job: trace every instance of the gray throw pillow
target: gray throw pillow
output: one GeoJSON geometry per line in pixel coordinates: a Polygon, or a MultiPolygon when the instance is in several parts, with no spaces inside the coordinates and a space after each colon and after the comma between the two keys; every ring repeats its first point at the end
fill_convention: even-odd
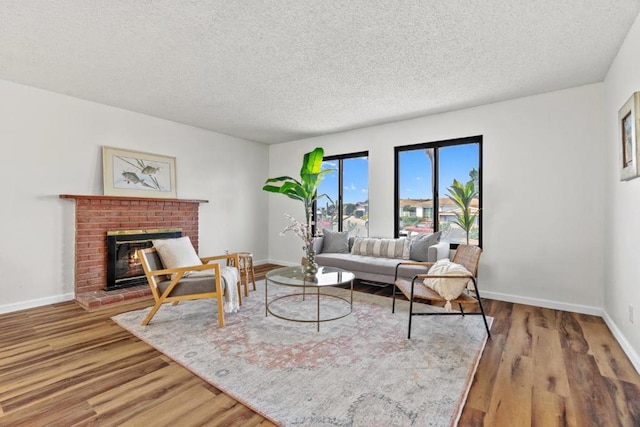
{"type": "Polygon", "coordinates": [[[326,229],[323,229],[323,242],[322,253],[349,253],[349,249],[348,240],[349,237],[348,232],[338,232],[326,229]]]}
{"type": "Polygon", "coordinates": [[[428,248],[440,242],[441,232],[439,231],[428,235],[426,234],[421,234],[411,239],[410,254],[410,259],[415,261],[426,262],[428,261],[428,248]]]}

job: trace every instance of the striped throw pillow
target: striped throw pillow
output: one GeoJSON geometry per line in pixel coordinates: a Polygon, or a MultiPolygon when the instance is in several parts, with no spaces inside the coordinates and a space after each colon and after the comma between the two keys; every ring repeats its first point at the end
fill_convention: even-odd
{"type": "Polygon", "coordinates": [[[403,237],[396,239],[374,238],[364,238],[356,237],[351,252],[352,254],[359,255],[379,257],[405,259],[409,259],[410,253],[410,240],[403,237]]]}

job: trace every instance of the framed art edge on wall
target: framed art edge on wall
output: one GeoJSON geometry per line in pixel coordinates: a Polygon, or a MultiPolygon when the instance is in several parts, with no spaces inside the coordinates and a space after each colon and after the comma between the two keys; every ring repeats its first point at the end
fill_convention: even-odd
{"type": "Polygon", "coordinates": [[[638,161],[640,157],[638,150],[638,142],[640,126],[639,120],[640,116],[640,92],[635,92],[624,104],[618,113],[618,134],[619,158],[621,170],[621,175],[620,179],[623,181],[630,180],[640,176],[640,170],[638,165],[638,161]]]}
{"type": "Polygon", "coordinates": [[[111,196],[134,197],[170,198],[177,198],[176,179],[176,161],[175,157],[104,146],[102,147],[103,167],[104,195],[111,196]]]}

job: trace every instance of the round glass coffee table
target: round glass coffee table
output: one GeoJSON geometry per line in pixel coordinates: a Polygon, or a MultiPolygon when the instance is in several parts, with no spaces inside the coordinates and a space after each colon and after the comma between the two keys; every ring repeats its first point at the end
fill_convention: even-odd
{"type": "Polygon", "coordinates": [[[315,276],[310,278],[305,276],[301,266],[294,266],[275,269],[267,272],[265,283],[265,316],[272,315],[282,319],[297,322],[316,322],[318,331],[320,331],[320,323],[339,319],[347,316],[352,312],[353,304],[353,284],[355,276],[352,272],[332,267],[319,267],[315,276]],[[285,299],[288,304],[300,304],[308,299],[315,297],[316,306],[316,315],[314,319],[290,315],[274,310],[274,304],[285,299]],[[332,313],[326,317],[321,317],[321,299],[328,299],[328,298],[340,300],[346,303],[344,309],[332,313]],[[269,300],[269,284],[297,288],[300,292],[279,296],[269,300]],[[350,299],[340,296],[321,292],[321,288],[350,284],[350,299]]]}

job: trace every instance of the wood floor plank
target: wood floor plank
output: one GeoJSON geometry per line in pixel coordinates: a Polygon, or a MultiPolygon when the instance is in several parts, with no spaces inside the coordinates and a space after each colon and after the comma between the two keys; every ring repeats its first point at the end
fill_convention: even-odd
{"type": "MultiPolygon", "coordinates": [[[[482,300],[487,313],[493,313],[493,322],[491,328],[491,337],[487,342],[476,373],[462,416],[466,418],[467,409],[479,410],[485,413],[489,411],[489,406],[491,401],[491,397],[494,393],[497,374],[502,356],[505,350],[505,344],[512,325],[512,316],[514,305],[510,303],[506,303],[489,300],[482,300]]],[[[473,419],[478,418],[474,414],[473,419]]]]}
{"type": "MultiPolygon", "coordinates": [[[[221,393],[208,399],[205,403],[193,408],[187,413],[181,415],[180,420],[180,425],[197,425],[203,419],[216,419],[234,406],[239,404],[235,400],[224,394],[221,393]]],[[[253,415],[253,411],[246,408],[250,417],[253,415]]],[[[258,423],[263,420],[261,416],[260,419],[256,421],[258,423]]]]}
{"type": "Polygon", "coordinates": [[[532,414],[532,389],[533,361],[529,357],[519,354],[512,354],[504,352],[501,359],[495,386],[491,399],[488,413],[485,417],[485,425],[492,426],[531,426],[532,414]]]}
{"type": "Polygon", "coordinates": [[[531,426],[536,427],[565,427],[563,426],[579,427],[572,412],[572,410],[567,403],[567,397],[562,396],[544,389],[540,389],[534,386],[532,397],[532,419],[531,426]]]}
{"type": "Polygon", "coordinates": [[[461,415],[458,425],[468,427],[482,427],[484,424],[484,419],[486,412],[472,408],[467,405],[461,415]]]}
{"type": "Polygon", "coordinates": [[[512,311],[511,320],[511,326],[505,346],[505,350],[511,353],[524,356],[531,356],[533,340],[533,334],[532,330],[534,326],[533,317],[534,319],[532,307],[521,305],[516,305],[512,311]]]}
{"type": "MultiPolygon", "coordinates": [[[[251,425],[257,422],[258,418],[254,414],[247,412],[247,408],[239,404],[237,404],[217,416],[214,425],[216,426],[243,427],[251,425]]],[[[265,425],[264,421],[259,424],[265,425]]]]}
{"type": "Polygon", "coordinates": [[[559,311],[541,307],[533,307],[534,321],[535,326],[544,328],[553,329],[557,329],[558,321],[558,317],[559,311]]]}
{"type": "MultiPolygon", "coordinates": [[[[150,306],[152,301],[137,301],[130,304],[86,311],[74,302],[65,302],[12,313],[0,314],[0,353],[0,426],[74,426],[166,425],[243,426],[273,427],[273,423],[243,405],[121,328],[109,318],[115,314],[150,306]]],[[[601,318],[492,300],[483,299],[487,314],[494,318],[493,327],[460,419],[460,426],[577,426],[607,425],[640,426],[640,378],[601,318]]],[[[356,283],[355,290],[389,297],[392,288],[356,283]]],[[[259,281],[275,265],[255,266],[259,281]]]]}
{"type": "Polygon", "coordinates": [[[567,312],[560,312],[560,320],[559,329],[561,340],[562,348],[567,349],[573,352],[585,354],[589,351],[589,346],[584,337],[584,334],[581,326],[576,314],[567,312]]]}
{"type": "Polygon", "coordinates": [[[224,393],[219,393],[206,405],[202,405],[197,409],[182,418],[181,422],[185,425],[198,425],[202,419],[207,419],[216,420],[206,425],[219,426],[235,425],[243,427],[258,426],[275,426],[270,421],[265,419],[248,408],[242,405],[224,393]],[[231,411],[233,416],[224,415],[231,411]]]}
{"type": "Polygon", "coordinates": [[[609,378],[604,378],[604,381],[617,410],[621,424],[625,426],[640,426],[640,387],[639,385],[609,378]]]}
{"type": "Polygon", "coordinates": [[[49,345],[54,349],[61,349],[76,345],[89,346],[100,343],[99,338],[103,337],[104,341],[113,338],[118,338],[121,328],[112,322],[106,322],[99,326],[92,322],[92,324],[87,325],[87,328],[82,330],[74,329],[70,324],[70,333],[63,333],[57,331],[62,336],[53,337],[49,339],[49,345]],[[97,337],[96,329],[100,330],[101,337],[97,337]]]}
{"type": "Polygon", "coordinates": [[[16,346],[0,349],[0,375],[9,370],[14,370],[26,364],[29,364],[45,358],[51,358],[55,352],[47,345],[43,345],[42,343],[26,342],[16,346]]]}
{"type": "Polygon", "coordinates": [[[130,340],[129,336],[123,333],[122,329],[115,328],[108,332],[98,328],[94,328],[91,335],[83,334],[84,338],[79,340],[75,337],[72,341],[79,341],[71,345],[61,345],[55,342],[55,337],[48,343],[44,344],[38,339],[34,345],[9,349],[5,352],[0,352],[0,357],[3,357],[0,367],[0,377],[8,371],[15,373],[21,369],[33,369],[34,365],[43,362],[49,365],[59,358],[68,357],[74,354],[84,354],[90,350],[98,348],[104,348],[105,345],[121,340],[130,340]],[[25,350],[30,353],[28,355],[24,354],[25,350]]]}
{"type": "Polygon", "coordinates": [[[140,346],[127,346],[120,349],[122,352],[117,361],[109,360],[108,354],[104,354],[104,359],[100,360],[99,355],[95,355],[87,361],[78,364],[77,360],[58,364],[52,368],[44,367],[38,370],[34,375],[30,375],[27,380],[17,380],[14,387],[0,395],[0,400],[5,410],[10,411],[41,400],[48,400],[60,394],[80,387],[85,384],[97,381],[107,373],[120,370],[144,361],[153,353],[153,349],[140,346]]]}
{"type": "Polygon", "coordinates": [[[564,360],[557,357],[550,357],[550,355],[557,355],[562,354],[562,350],[559,335],[557,330],[540,327],[535,326],[533,330],[534,338],[533,345],[534,379],[533,386],[538,389],[542,390],[562,396],[568,397],[570,393],[564,360]]]}
{"type": "Polygon", "coordinates": [[[618,343],[610,339],[611,333],[606,324],[597,322],[580,320],[580,324],[589,347],[589,354],[593,355],[597,365],[602,375],[612,379],[616,379],[640,385],[640,378],[634,368],[630,361],[618,343]]]}
{"type": "Polygon", "coordinates": [[[85,351],[65,352],[63,356],[57,355],[48,360],[39,360],[27,365],[16,366],[11,370],[2,374],[0,378],[3,382],[16,382],[21,379],[21,386],[27,386],[37,383],[36,387],[46,385],[59,380],[61,378],[67,378],[79,372],[85,372],[89,370],[97,371],[106,365],[105,355],[112,351],[118,351],[120,359],[142,354],[143,356],[150,350],[144,349],[134,343],[126,334],[122,334],[118,340],[105,342],[104,345],[89,348],[85,351]]]}
{"type": "MultiPolygon", "coordinates": [[[[133,422],[139,425],[145,425],[140,418],[145,418],[147,413],[151,410],[161,413],[166,412],[168,408],[166,403],[177,396],[183,395],[192,387],[200,384],[202,380],[194,376],[188,376],[180,382],[171,381],[169,386],[165,388],[159,387],[148,388],[139,400],[137,393],[133,395],[137,397],[131,402],[126,402],[122,405],[114,407],[110,410],[97,415],[91,421],[98,425],[122,425],[129,422],[133,422]]],[[[146,425],[155,425],[147,422],[146,425]]],[[[131,397],[131,393],[127,394],[131,397]]]]}
{"type": "Polygon", "coordinates": [[[473,384],[468,395],[463,416],[466,411],[466,407],[485,413],[489,411],[489,405],[494,392],[497,375],[500,364],[500,359],[504,351],[504,347],[506,339],[504,335],[493,334],[486,346],[477,369],[473,384]]]}
{"type": "Polygon", "coordinates": [[[486,311],[489,316],[493,317],[493,323],[491,327],[491,335],[501,335],[506,337],[511,329],[513,318],[513,312],[515,304],[491,300],[483,301],[484,306],[488,306],[489,310],[486,311]]]}
{"type": "MultiPolygon", "coordinates": [[[[87,401],[94,407],[98,415],[106,413],[115,409],[121,409],[129,405],[136,405],[146,400],[153,401],[157,390],[164,390],[173,386],[174,384],[189,380],[192,376],[189,371],[179,365],[168,362],[161,357],[154,357],[147,363],[153,363],[154,370],[143,375],[133,375],[125,381],[121,381],[117,384],[87,397],[87,401]],[[130,397],[134,392],[136,396],[135,400],[130,397]]],[[[137,367],[138,371],[144,367],[137,367]]]]}
{"type": "Polygon", "coordinates": [[[192,386],[185,389],[178,394],[174,394],[163,402],[163,410],[159,411],[155,406],[138,413],[134,421],[130,420],[122,423],[122,426],[137,427],[141,425],[169,426],[174,425],[188,425],[183,421],[184,416],[199,406],[207,404],[213,397],[209,391],[197,384],[193,384],[192,386]]]}
{"type": "Polygon", "coordinates": [[[47,402],[47,404],[37,408],[26,411],[20,411],[7,414],[0,418],[0,426],[22,427],[47,426],[71,426],[85,423],[94,414],[92,409],[85,401],[70,405],[66,404],[60,405],[60,402],[47,402]]]}
{"type": "Polygon", "coordinates": [[[622,426],[616,407],[606,383],[601,376],[593,356],[578,352],[574,352],[569,349],[563,349],[565,364],[571,392],[570,397],[572,408],[579,426],[590,426],[607,427],[622,426]]]}

